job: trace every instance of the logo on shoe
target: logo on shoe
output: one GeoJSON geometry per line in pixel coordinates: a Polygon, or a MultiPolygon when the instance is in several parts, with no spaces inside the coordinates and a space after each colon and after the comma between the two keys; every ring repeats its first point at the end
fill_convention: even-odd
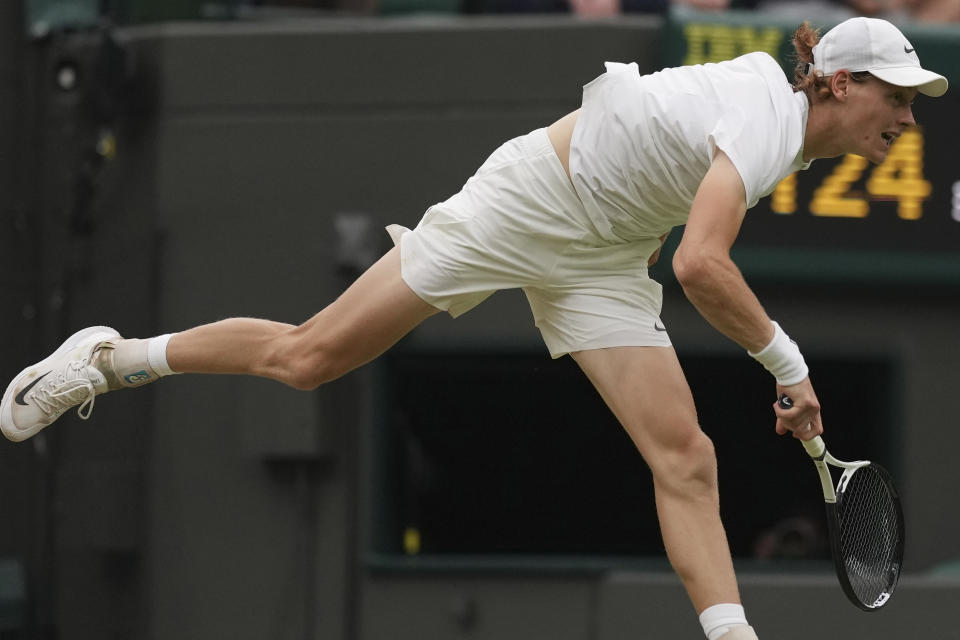
{"type": "Polygon", "coordinates": [[[136,385],[140,384],[145,383],[151,380],[150,374],[146,370],[142,370],[135,373],[132,373],[124,376],[124,380],[131,385],[136,385]]]}
{"type": "Polygon", "coordinates": [[[15,402],[22,406],[28,406],[28,402],[25,402],[25,398],[26,394],[46,376],[52,371],[48,371],[35,379],[28,385],[21,390],[15,397],[15,402]]]}

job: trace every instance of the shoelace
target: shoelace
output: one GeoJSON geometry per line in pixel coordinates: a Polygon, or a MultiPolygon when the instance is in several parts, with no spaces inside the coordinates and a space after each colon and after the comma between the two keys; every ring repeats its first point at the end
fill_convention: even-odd
{"type": "Polygon", "coordinates": [[[36,387],[30,395],[39,409],[49,416],[54,417],[79,403],[78,414],[80,418],[85,420],[89,418],[92,412],[96,392],[93,384],[86,375],[85,370],[90,362],[87,358],[79,361],[72,361],[68,363],[63,373],[59,374],[54,379],[36,387]]]}

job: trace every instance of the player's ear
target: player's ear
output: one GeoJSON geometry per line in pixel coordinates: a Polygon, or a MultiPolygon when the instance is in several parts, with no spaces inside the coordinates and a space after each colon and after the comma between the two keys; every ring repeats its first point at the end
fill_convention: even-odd
{"type": "Polygon", "coordinates": [[[833,74],[830,79],[830,86],[831,92],[834,98],[841,102],[846,101],[851,80],[850,74],[847,70],[843,69],[833,74]]]}

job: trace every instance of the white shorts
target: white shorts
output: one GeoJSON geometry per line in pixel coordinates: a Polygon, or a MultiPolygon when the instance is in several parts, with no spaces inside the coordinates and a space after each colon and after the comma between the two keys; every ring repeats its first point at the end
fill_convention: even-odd
{"type": "Polygon", "coordinates": [[[545,128],[511,140],[496,150],[457,195],[428,209],[418,226],[412,231],[395,224],[386,228],[400,248],[402,278],[419,297],[456,318],[499,289],[523,288],[538,327],[552,357],[582,350],[622,346],[670,346],[670,339],[659,317],[662,301],[662,287],[647,276],[647,260],[660,245],[658,238],[647,238],[615,244],[603,239],[592,225],[547,136],[545,128]]]}

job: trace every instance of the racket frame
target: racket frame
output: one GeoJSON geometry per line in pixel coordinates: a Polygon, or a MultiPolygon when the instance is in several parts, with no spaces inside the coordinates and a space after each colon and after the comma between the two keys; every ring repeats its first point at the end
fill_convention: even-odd
{"type": "Polygon", "coordinates": [[[820,477],[824,498],[827,503],[835,504],[837,500],[837,492],[843,492],[853,474],[859,469],[871,464],[871,461],[857,461],[847,462],[836,459],[827,450],[825,444],[819,435],[810,440],[801,442],[805,449],[814,462],[820,477]],[[843,470],[835,489],[833,483],[832,475],[829,469],[829,465],[843,470]]]}
{"type": "Polygon", "coordinates": [[[902,508],[898,492],[888,473],[883,467],[869,461],[859,461],[847,462],[836,459],[827,450],[820,435],[802,443],[808,455],[813,459],[819,475],[825,503],[832,556],[837,576],[844,593],[853,604],[863,611],[877,611],[888,602],[897,584],[902,566],[905,528],[902,508]],[[893,577],[888,589],[874,603],[868,604],[862,601],[851,584],[844,559],[838,551],[841,547],[839,522],[837,512],[837,494],[842,494],[856,471],[870,465],[885,478],[887,489],[891,491],[897,517],[897,527],[899,538],[896,551],[897,563],[893,577]],[[829,465],[843,470],[835,490],[829,465]]]}

